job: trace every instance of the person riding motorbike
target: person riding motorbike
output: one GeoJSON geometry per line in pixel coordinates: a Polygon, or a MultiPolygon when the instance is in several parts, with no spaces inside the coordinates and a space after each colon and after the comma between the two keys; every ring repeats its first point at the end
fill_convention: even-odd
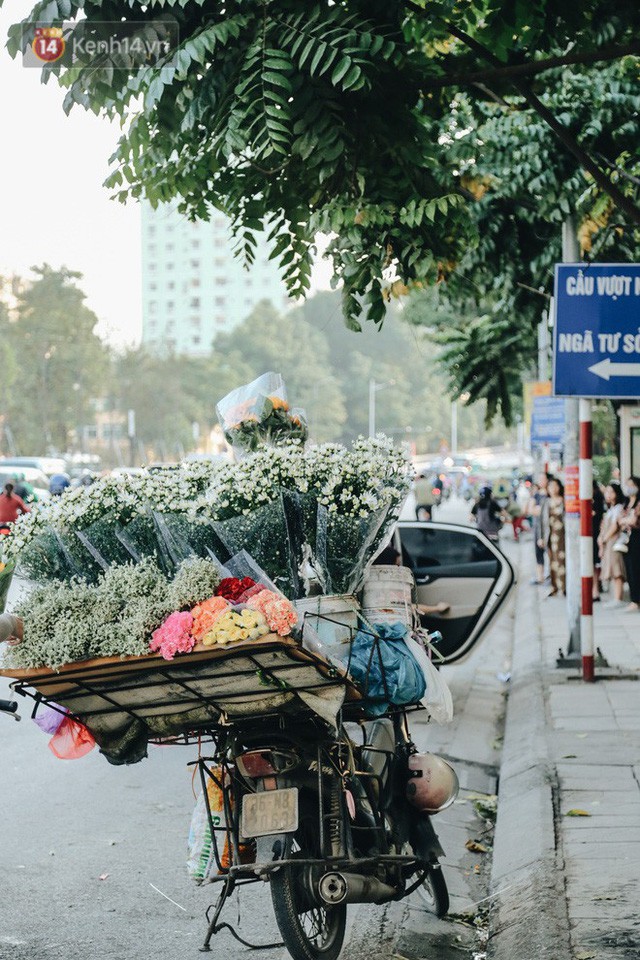
{"type": "Polygon", "coordinates": [[[481,488],[479,498],[474,505],[471,512],[471,517],[476,523],[478,529],[488,537],[491,541],[497,541],[500,529],[505,518],[505,514],[503,509],[497,501],[493,498],[491,486],[487,485],[481,488]]]}

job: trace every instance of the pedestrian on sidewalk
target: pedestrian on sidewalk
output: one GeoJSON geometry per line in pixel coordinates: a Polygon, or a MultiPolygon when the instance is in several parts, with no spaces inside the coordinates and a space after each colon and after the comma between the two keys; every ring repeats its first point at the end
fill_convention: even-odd
{"type": "Polygon", "coordinates": [[[545,564],[546,544],[548,537],[548,517],[545,507],[548,483],[552,475],[545,472],[539,476],[537,484],[533,484],[531,497],[527,509],[528,515],[532,518],[533,534],[536,563],[536,577],[530,582],[534,585],[543,585],[545,578],[545,564]]]}
{"type": "Polygon", "coordinates": [[[420,521],[432,521],[432,513],[436,498],[436,493],[434,493],[434,484],[432,476],[423,472],[414,480],[414,490],[416,505],[416,518],[420,521]]]}
{"type": "Polygon", "coordinates": [[[615,544],[619,540],[621,532],[620,522],[625,507],[626,499],[619,484],[612,482],[605,489],[604,496],[607,509],[603,516],[600,532],[597,543],[601,562],[601,581],[613,584],[611,606],[619,606],[623,604],[623,595],[626,573],[623,552],[615,549],[615,544]]]}
{"type": "Polygon", "coordinates": [[[471,511],[471,519],[475,521],[478,529],[492,541],[497,542],[499,538],[499,534],[505,514],[501,506],[492,496],[492,489],[489,485],[481,488],[479,498],[474,505],[471,511]]]}
{"type": "Polygon", "coordinates": [[[623,491],[628,498],[628,502],[620,522],[621,529],[628,534],[627,550],[623,554],[629,588],[630,602],[627,608],[628,613],[640,611],[640,478],[631,476],[626,481],[623,491]]]}
{"type": "Polygon", "coordinates": [[[598,539],[605,510],[605,501],[602,489],[598,483],[594,480],[592,490],[592,532],[593,564],[594,570],[593,579],[592,596],[594,602],[600,601],[601,561],[598,543],[598,539]]]}
{"type": "Polygon", "coordinates": [[[565,538],[564,497],[564,488],[561,482],[555,477],[548,481],[546,508],[542,518],[544,524],[545,514],[548,518],[548,532],[546,543],[549,556],[551,583],[551,590],[548,596],[553,596],[559,593],[566,594],[566,561],[565,538]]]}

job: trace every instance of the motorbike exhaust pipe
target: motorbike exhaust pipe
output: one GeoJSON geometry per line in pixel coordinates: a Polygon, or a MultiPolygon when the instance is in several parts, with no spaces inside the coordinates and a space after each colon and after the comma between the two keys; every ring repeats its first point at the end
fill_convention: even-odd
{"type": "Polygon", "coordinates": [[[343,903],[370,903],[381,904],[394,899],[398,891],[393,887],[374,877],[338,872],[332,872],[324,875],[319,882],[318,891],[321,900],[328,905],[334,906],[343,903]]]}

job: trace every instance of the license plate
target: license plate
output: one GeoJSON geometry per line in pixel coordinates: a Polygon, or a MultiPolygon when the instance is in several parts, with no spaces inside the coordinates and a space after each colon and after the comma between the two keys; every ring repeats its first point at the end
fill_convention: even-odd
{"type": "Polygon", "coordinates": [[[289,788],[244,795],[242,805],[241,832],[243,838],[251,838],[282,833],[291,833],[296,831],[298,827],[298,787],[289,788]]]}

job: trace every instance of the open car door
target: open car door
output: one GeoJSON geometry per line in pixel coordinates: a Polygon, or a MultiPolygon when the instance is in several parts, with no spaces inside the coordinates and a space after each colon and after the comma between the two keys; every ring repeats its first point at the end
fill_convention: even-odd
{"type": "Polygon", "coordinates": [[[442,600],[451,607],[446,613],[421,615],[422,626],[429,631],[440,630],[444,638],[437,646],[447,664],[461,659],[471,651],[503,604],[515,580],[514,570],[508,560],[494,544],[475,528],[454,524],[415,521],[398,523],[395,533],[395,543],[402,556],[402,563],[411,569],[416,580],[418,604],[434,606],[442,600]]]}

